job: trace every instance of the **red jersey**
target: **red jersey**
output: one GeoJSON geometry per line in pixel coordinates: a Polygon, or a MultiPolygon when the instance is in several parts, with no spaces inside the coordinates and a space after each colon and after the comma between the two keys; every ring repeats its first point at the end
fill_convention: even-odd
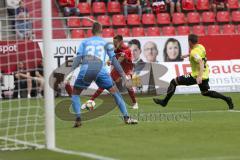
{"type": "MultiPolygon", "coordinates": [[[[123,52],[124,54],[124,59],[120,64],[122,67],[126,75],[132,75],[133,70],[132,55],[131,51],[128,46],[127,46],[123,44],[121,48],[122,49],[117,49],[115,50],[116,58],[118,59],[122,54],[123,52]]],[[[111,72],[111,76],[115,82],[119,77],[120,79],[120,76],[117,71],[113,68],[113,70],[111,72]]]]}

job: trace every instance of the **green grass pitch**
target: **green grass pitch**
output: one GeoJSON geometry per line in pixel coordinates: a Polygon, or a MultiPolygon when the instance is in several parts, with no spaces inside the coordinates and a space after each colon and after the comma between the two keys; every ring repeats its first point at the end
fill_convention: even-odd
{"type": "MultiPolygon", "coordinates": [[[[124,124],[118,115],[120,113],[117,108],[105,115],[96,119],[84,122],[82,128],[72,128],[73,122],[67,121],[63,121],[56,117],[56,139],[57,147],[68,150],[83,152],[87,152],[116,159],[131,160],[222,160],[240,160],[240,154],[240,93],[226,93],[225,95],[231,96],[235,105],[235,112],[227,111],[227,105],[222,100],[212,99],[204,97],[199,94],[185,95],[175,95],[172,99],[167,107],[163,108],[154,104],[151,97],[138,97],[139,111],[128,109],[132,115],[138,115],[140,121],[138,125],[131,126],[124,124]],[[181,116],[177,118],[171,118],[176,115],[181,116]],[[158,115],[165,115],[161,117],[158,115]]],[[[89,158],[78,156],[62,154],[45,150],[25,150],[21,151],[4,151],[0,152],[0,160],[78,160],[84,160],[89,158]]]]}

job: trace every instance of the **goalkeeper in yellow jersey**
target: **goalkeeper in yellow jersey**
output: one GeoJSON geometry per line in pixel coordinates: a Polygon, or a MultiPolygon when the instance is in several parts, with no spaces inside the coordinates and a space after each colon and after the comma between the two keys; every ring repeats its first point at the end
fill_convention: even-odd
{"type": "Polygon", "coordinates": [[[190,50],[189,58],[192,71],[192,73],[191,74],[183,75],[171,80],[170,85],[168,88],[166,97],[164,99],[160,99],[156,98],[153,99],[155,103],[165,107],[170,99],[173,95],[177,86],[180,85],[191,85],[198,84],[199,87],[203,96],[207,96],[213,98],[218,98],[224,100],[228,105],[229,110],[234,108],[231,97],[227,97],[215,91],[209,90],[210,88],[208,83],[209,81],[209,68],[207,63],[206,52],[206,51],[203,45],[199,44],[198,43],[198,36],[193,34],[188,35],[188,39],[190,50]]]}

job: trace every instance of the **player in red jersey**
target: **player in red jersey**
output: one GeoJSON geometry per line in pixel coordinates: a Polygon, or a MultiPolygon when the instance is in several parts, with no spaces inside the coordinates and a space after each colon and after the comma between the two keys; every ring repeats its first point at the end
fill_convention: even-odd
{"type": "MultiPolygon", "coordinates": [[[[125,73],[130,80],[132,77],[133,70],[132,55],[130,48],[124,44],[123,39],[124,38],[120,35],[116,35],[113,39],[113,43],[114,43],[116,57],[120,63],[125,73]]],[[[128,87],[127,89],[133,104],[132,107],[134,109],[138,109],[138,104],[136,101],[135,95],[134,91],[132,87],[128,87]]],[[[110,74],[111,74],[112,79],[117,83],[120,83],[121,81],[121,77],[115,69],[113,68],[110,74]]],[[[104,90],[103,88],[98,88],[98,89],[92,96],[90,100],[93,100],[99,96],[104,90]]],[[[72,87],[68,81],[65,85],[65,88],[68,94],[71,95],[72,93],[72,87]]],[[[85,104],[83,104],[82,107],[83,110],[85,108],[85,104]]],[[[111,63],[107,64],[110,65],[110,64],[111,63]]]]}
{"type": "MultiPolygon", "coordinates": [[[[125,45],[123,41],[123,37],[121,35],[117,35],[113,38],[113,42],[114,44],[116,57],[120,63],[125,73],[130,80],[132,77],[133,70],[132,55],[130,48],[126,45],[125,45]]],[[[133,105],[132,106],[133,109],[138,109],[138,104],[136,101],[135,95],[134,91],[132,87],[128,87],[127,89],[133,105]]],[[[117,71],[113,68],[110,74],[111,74],[112,79],[117,83],[118,83],[121,81],[121,77],[117,71]]],[[[98,89],[92,96],[90,100],[94,100],[96,98],[102,93],[104,89],[100,88],[98,88],[98,89]]],[[[85,106],[81,107],[84,108],[84,107],[85,106]]]]}

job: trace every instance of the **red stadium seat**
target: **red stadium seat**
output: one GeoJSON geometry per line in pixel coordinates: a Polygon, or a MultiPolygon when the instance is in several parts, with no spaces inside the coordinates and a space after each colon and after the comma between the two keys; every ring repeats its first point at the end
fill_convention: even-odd
{"type": "Polygon", "coordinates": [[[159,27],[148,27],[147,30],[147,36],[160,36],[160,31],[159,27]]]}
{"type": "Polygon", "coordinates": [[[235,26],[231,24],[226,24],[224,25],[223,26],[223,31],[222,29],[223,33],[223,34],[230,35],[236,34],[235,33],[235,26]]]}
{"type": "Polygon", "coordinates": [[[94,24],[93,23],[91,20],[87,19],[86,18],[90,18],[90,19],[94,20],[94,17],[93,16],[89,16],[85,18],[83,19],[82,20],[82,26],[85,27],[90,27],[94,24]]]}
{"type": "Polygon", "coordinates": [[[197,2],[196,6],[197,10],[201,10],[199,11],[205,10],[209,10],[210,6],[209,5],[209,0],[197,0],[197,2]]]}
{"type": "Polygon", "coordinates": [[[134,26],[139,25],[141,24],[140,20],[140,16],[137,14],[129,14],[127,17],[127,21],[128,25],[134,26]]]}
{"type": "Polygon", "coordinates": [[[151,13],[147,14],[143,14],[142,17],[142,23],[145,25],[155,25],[156,23],[154,14],[149,14],[151,13]]]}
{"type": "Polygon", "coordinates": [[[172,36],[176,35],[175,30],[176,29],[172,26],[166,26],[162,28],[163,35],[166,36],[172,36]]]}
{"type": "Polygon", "coordinates": [[[207,26],[207,31],[208,35],[219,35],[220,33],[220,29],[218,25],[211,25],[207,26]]]}
{"type": "Polygon", "coordinates": [[[81,23],[79,18],[74,16],[75,17],[69,17],[67,21],[67,26],[70,27],[80,27],[81,23]]]}
{"type": "Polygon", "coordinates": [[[194,11],[195,9],[194,4],[194,0],[183,0],[181,1],[182,5],[182,9],[186,11],[194,11]]]}
{"type": "Polygon", "coordinates": [[[120,35],[124,36],[125,37],[129,37],[130,35],[129,29],[127,28],[118,28],[117,30],[117,34],[120,35]]]}
{"type": "Polygon", "coordinates": [[[225,11],[220,11],[218,12],[217,13],[217,22],[224,23],[228,23],[230,21],[230,17],[229,12],[225,11]]]}
{"type": "Polygon", "coordinates": [[[97,21],[103,25],[104,26],[110,26],[111,25],[109,16],[107,15],[101,15],[97,17],[97,21]]]}
{"type": "Polygon", "coordinates": [[[180,25],[185,24],[186,20],[185,21],[185,17],[183,13],[174,13],[172,19],[172,23],[175,25],[180,25]]]}
{"type": "Polygon", "coordinates": [[[171,23],[170,16],[168,13],[161,13],[157,14],[157,24],[162,25],[167,25],[171,23]]]}
{"type": "Polygon", "coordinates": [[[196,24],[200,23],[200,16],[198,12],[189,12],[187,15],[188,23],[191,24],[196,24]]]}
{"type": "Polygon", "coordinates": [[[205,23],[214,23],[215,21],[215,16],[214,12],[213,12],[207,11],[209,12],[203,12],[202,15],[202,22],[205,23]]]}
{"type": "Polygon", "coordinates": [[[233,11],[232,14],[232,21],[237,23],[240,22],[240,11],[233,11]]]}
{"type": "Polygon", "coordinates": [[[228,7],[231,9],[238,9],[239,8],[239,4],[238,0],[228,0],[228,7]]]}
{"type": "Polygon", "coordinates": [[[237,33],[240,34],[240,25],[237,25],[237,33]]]}
{"type": "Polygon", "coordinates": [[[71,31],[71,38],[84,38],[85,37],[84,34],[84,30],[80,29],[75,29],[71,31]]]}
{"type": "Polygon", "coordinates": [[[139,27],[134,27],[136,28],[132,28],[132,36],[135,37],[144,37],[145,36],[144,29],[145,28],[139,27]]]}
{"type": "Polygon", "coordinates": [[[80,2],[82,3],[78,3],[78,7],[80,11],[81,14],[91,14],[91,8],[90,3],[84,2],[80,2]]]}
{"type": "Polygon", "coordinates": [[[93,2],[92,5],[92,12],[95,14],[102,14],[106,13],[106,7],[104,2],[93,2]]]}
{"type": "Polygon", "coordinates": [[[87,29],[87,32],[86,37],[90,37],[93,36],[92,31],[90,28],[88,31],[87,29]]]}
{"type": "Polygon", "coordinates": [[[193,26],[192,31],[194,34],[201,36],[201,35],[205,35],[205,30],[204,26],[200,25],[195,25],[197,26],[193,26]]]}
{"type": "Polygon", "coordinates": [[[190,30],[189,26],[178,26],[177,29],[178,35],[186,35],[190,34],[190,30]]]}
{"type": "Polygon", "coordinates": [[[120,13],[121,11],[121,6],[119,2],[117,1],[109,1],[107,5],[108,11],[108,13],[120,13]]]}
{"type": "Polygon", "coordinates": [[[112,22],[113,26],[126,26],[126,21],[125,17],[121,14],[117,15],[113,15],[112,18],[112,22]]]}
{"type": "Polygon", "coordinates": [[[114,37],[114,30],[111,28],[104,28],[103,31],[102,36],[105,37],[114,37]]]}

